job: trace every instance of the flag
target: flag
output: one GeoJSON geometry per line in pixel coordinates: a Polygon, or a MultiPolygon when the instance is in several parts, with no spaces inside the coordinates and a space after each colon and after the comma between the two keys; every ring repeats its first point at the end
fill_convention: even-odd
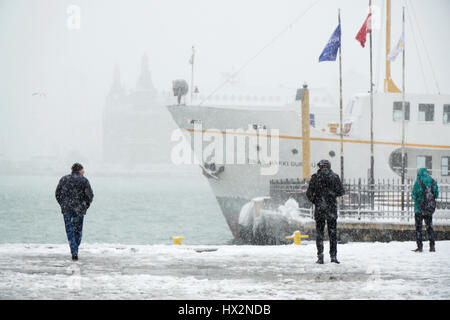
{"type": "Polygon", "coordinates": [[[341,27],[340,22],[339,24],[333,33],[326,46],[321,54],[319,58],[319,62],[326,61],[334,61],[336,60],[337,52],[339,48],[341,45],[341,27]]]}
{"type": "Polygon", "coordinates": [[[364,48],[365,46],[366,39],[367,33],[371,33],[372,29],[371,28],[371,12],[370,12],[367,17],[364,23],[356,36],[356,40],[360,42],[362,47],[364,48]]]}
{"type": "Polygon", "coordinates": [[[403,51],[404,49],[404,31],[402,31],[402,34],[400,38],[395,47],[391,49],[390,53],[388,55],[388,60],[393,61],[395,60],[399,53],[403,51]]]}

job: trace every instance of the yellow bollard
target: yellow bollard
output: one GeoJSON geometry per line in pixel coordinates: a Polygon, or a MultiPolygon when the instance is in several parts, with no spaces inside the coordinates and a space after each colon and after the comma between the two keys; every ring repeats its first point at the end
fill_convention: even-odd
{"type": "Polygon", "coordinates": [[[174,246],[175,245],[182,245],[182,240],[183,240],[185,239],[181,236],[173,236],[172,238],[174,246]]]}
{"type": "Polygon", "coordinates": [[[301,243],[301,239],[304,238],[309,238],[309,236],[307,235],[301,235],[300,231],[295,231],[293,235],[291,236],[287,236],[286,239],[294,239],[294,244],[296,245],[300,245],[301,243]]]}

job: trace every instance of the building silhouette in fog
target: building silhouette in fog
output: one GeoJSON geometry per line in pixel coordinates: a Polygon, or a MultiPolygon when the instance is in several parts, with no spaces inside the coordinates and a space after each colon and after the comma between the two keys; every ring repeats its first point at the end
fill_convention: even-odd
{"type": "Polygon", "coordinates": [[[169,103],[169,92],[159,92],[154,88],[148,58],[145,53],[142,58],[140,71],[135,88],[127,92],[121,80],[119,67],[115,65],[113,80],[110,91],[107,96],[103,112],[103,161],[110,164],[135,165],[145,165],[169,163],[170,159],[170,149],[171,145],[170,138],[172,131],[176,128],[165,105],[169,103]]]}

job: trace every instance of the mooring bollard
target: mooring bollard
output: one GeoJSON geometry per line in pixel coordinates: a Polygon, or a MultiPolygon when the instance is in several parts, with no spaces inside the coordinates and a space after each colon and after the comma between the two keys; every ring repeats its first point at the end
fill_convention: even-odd
{"type": "Polygon", "coordinates": [[[293,235],[291,236],[287,236],[286,239],[294,239],[294,244],[296,245],[300,245],[301,243],[301,239],[304,238],[309,238],[309,236],[307,235],[301,235],[300,231],[295,231],[293,235]]]}
{"type": "Polygon", "coordinates": [[[172,238],[174,246],[175,245],[182,245],[182,240],[183,240],[185,239],[181,236],[173,236],[172,238]]]}

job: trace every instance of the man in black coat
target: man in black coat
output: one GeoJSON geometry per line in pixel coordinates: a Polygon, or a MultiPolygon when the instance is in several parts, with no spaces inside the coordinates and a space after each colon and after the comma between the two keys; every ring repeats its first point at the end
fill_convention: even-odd
{"type": "Polygon", "coordinates": [[[327,224],[328,232],[330,243],[330,252],[331,262],[338,263],[337,256],[337,204],[336,197],[342,196],[345,192],[339,176],[332,171],[330,162],[327,160],[321,160],[318,164],[319,169],[317,173],[312,175],[306,195],[309,200],[315,205],[314,217],[316,222],[316,242],[318,254],[318,258],[317,263],[322,264],[324,263],[323,252],[324,248],[323,243],[325,223],[327,224]]]}
{"type": "Polygon", "coordinates": [[[72,167],[72,173],[61,178],[55,192],[56,199],[60,206],[64,219],[67,236],[68,239],[73,260],[78,260],[78,248],[81,242],[84,215],[92,202],[94,196],[88,179],[84,177],[84,170],[82,165],[76,162],[72,167]]]}

